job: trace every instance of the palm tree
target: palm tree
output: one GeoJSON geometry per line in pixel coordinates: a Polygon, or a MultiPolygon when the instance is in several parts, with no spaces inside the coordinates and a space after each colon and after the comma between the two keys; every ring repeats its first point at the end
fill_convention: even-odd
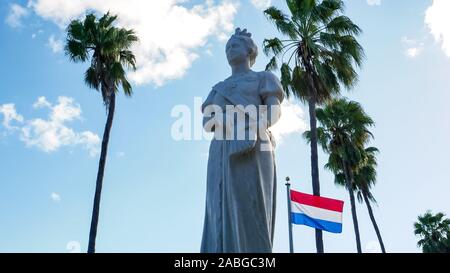
{"type": "MultiPolygon", "coordinates": [[[[318,108],[316,111],[317,118],[321,126],[317,129],[319,142],[325,152],[329,154],[328,162],[325,167],[330,170],[337,176],[343,174],[345,182],[345,186],[349,193],[358,254],[362,252],[360,238],[354,193],[355,181],[355,170],[365,155],[364,146],[368,141],[372,135],[367,128],[374,124],[373,120],[366,114],[359,103],[342,99],[337,99],[326,103],[325,108],[318,108]]],[[[304,135],[308,141],[311,141],[312,131],[307,131],[304,135]]]]}
{"type": "Polygon", "coordinates": [[[132,87],[126,77],[125,68],[136,70],[136,62],[134,54],[130,49],[133,43],[137,41],[138,39],[133,30],[129,30],[122,28],[118,28],[113,25],[117,18],[107,13],[98,20],[94,14],[88,14],[83,21],[77,20],[73,20],[68,27],[65,51],[72,62],[81,62],[90,61],[90,66],[85,73],[84,78],[85,82],[89,87],[101,92],[103,102],[107,110],[107,119],[103,135],[99,165],[96,182],[96,186],[91,224],[89,238],[88,253],[94,253],[99,215],[101,194],[110,133],[112,127],[115,109],[116,98],[116,94],[121,87],[126,96],[132,96],[132,87]]]}
{"type": "Polygon", "coordinates": [[[418,246],[421,247],[424,253],[450,253],[450,219],[446,218],[444,213],[438,213],[434,215],[428,210],[424,215],[418,217],[418,221],[414,223],[414,231],[415,235],[422,238],[418,241],[418,246]]]}
{"type": "Polygon", "coordinates": [[[373,213],[371,203],[377,203],[370,189],[375,185],[377,173],[376,172],[377,162],[375,154],[378,153],[378,149],[374,147],[369,147],[364,150],[365,155],[363,156],[364,160],[359,164],[355,173],[355,182],[357,190],[357,198],[360,203],[364,200],[365,203],[368,210],[368,213],[375,230],[380,246],[382,253],[386,253],[385,247],[382,238],[381,233],[373,213]]]}
{"type": "MultiPolygon", "coordinates": [[[[273,22],[278,30],[286,38],[280,38],[265,39],[263,47],[266,55],[273,56],[265,69],[270,70],[277,69],[280,61],[281,81],[288,98],[291,94],[308,104],[310,120],[311,136],[311,170],[313,194],[320,197],[320,189],[318,159],[317,134],[316,105],[320,105],[341,92],[341,85],[347,88],[352,88],[357,81],[358,76],[354,68],[361,65],[364,55],[363,49],[355,37],[361,33],[361,29],[347,17],[343,15],[344,5],[343,0],[286,0],[287,5],[291,14],[287,15],[275,7],[271,7],[263,11],[269,20],[273,22]]],[[[324,251],[323,246],[322,231],[316,229],[316,242],[317,252],[321,253],[324,251]]]]}
{"type": "MultiPolygon", "coordinates": [[[[374,147],[369,147],[364,149],[363,155],[361,157],[361,161],[357,165],[356,169],[353,170],[354,174],[354,185],[353,189],[357,194],[357,198],[360,203],[365,202],[367,207],[369,216],[374,227],[382,252],[382,253],[386,253],[385,247],[382,238],[381,233],[373,213],[371,203],[377,203],[377,202],[371,191],[372,187],[375,185],[377,173],[376,172],[377,162],[376,157],[376,153],[378,153],[378,149],[374,147]]],[[[335,183],[342,186],[345,186],[345,176],[342,172],[335,175],[335,183]]]]}

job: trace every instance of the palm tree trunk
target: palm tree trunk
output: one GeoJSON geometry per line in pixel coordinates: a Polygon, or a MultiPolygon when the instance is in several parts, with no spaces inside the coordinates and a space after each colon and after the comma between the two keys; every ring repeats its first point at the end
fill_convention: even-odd
{"type": "MultiPolygon", "coordinates": [[[[316,108],[316,104],[315,100],[312,95],[308,102],[309,106],[311,141],[310,143],[311,147],[311,168],[312,182],[313,194],[316,196],[320,196],[319,168],[318,167],[318,142],[317,129],[316,108]]],[[[317,253],[323,253],[324,251],[322,230],[316,229],[315,232],[317,253]]]]}
{"type": "Polygon", "coordinates": [[[363,197],[367,207],[369,215],[373,225],[378,238],[379,243],[382,251],[382,253],[386,253],[385,247],[382,239],[380,231],[374,216],[373,213],[370,203],[370,201],[368,198],[367,194],[364,192],[363,193],[363,197]]]}
{"type": "Polygon", "coordinates": [[[358,253],[362,253],[360,235],[358,222],[356,210],[356,205],[354,193],[353,188],[353,175],[351,170],[348,166],[344,160],[342,160],[343,165],[344,169],[344,173],[346,181],[346,185],[349,192],[350,197],[351,209],[352,216],[354,227],[356,241],[357,249],[358,253]]]}
{"type": "Polygon", "coordinates": [[[114,91],[112,91],[108,107],[108,114],[103,136],[99,165],[96,183],[96,187],[93,208],[91,224],[89,238],[88,253],[95,253],[95,247],[99,215],[100,207],[101,194],[103,181],[104,173],[106,162],[110,132],[112,127],[115,109],[115,96],[114,91]]]}
{"type": "MultiPolygon", "coordinates": [[[[306,71],[308,88],[309,97],[308,101],[309,107],[310,124],[311,138],[310,147],[311,145],[311,171],[312,181],[313,195],[320,196],[320,182],[319,178],[318,155],[318,144],[317,127],[316,108],[317,98],[317,94],[314,82],[313,77],[314,70],[311,64],[311,59],[308,48],[303,47],[300,61],[302,62],[304,66],[306,71]]],[[[316,229],[315,231],[316,241],[316,245],[317,253],[324,253],[323,237],[322,230],[316,229]]]]}
{"type": "MultiPolygon", "coordinates": [[[[302,53],[302,61],[305,67],[307,76],[309,98],[308,102],[309,106],[310,126],[311,136],[311,140],[310,144],[311,148],[311,171],[312,181],[313,195],[320,196],[320,182],[319,178],[318,155],[318,142],[317,129],[316,106],[317,101],[316,98],[316,91],[314,83],[312,76],[313,75],[313,71],[310,58],[306,55],[302,53]]],[[[323,237],[322,230],[316,229],[315,232],[317,253],[324,253],[323,237]]],[[[305,53],[308,51],[304,51],[305,53]]]]}

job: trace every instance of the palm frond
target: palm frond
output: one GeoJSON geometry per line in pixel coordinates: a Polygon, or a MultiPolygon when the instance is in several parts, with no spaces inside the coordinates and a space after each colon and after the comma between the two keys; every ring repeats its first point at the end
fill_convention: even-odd
{"type": "Polygon", "coordinates": [[[286,15],[280,10],[274,7],[270,7],[264,11],[264,13],[269,20],[273,22],[279,31],[292,39],[296,39],[298,38],[298,34],[294,24],[289,18],[287,15],[286,15]]]}
{"type": "Polygon", "coordinates": [[[92,88],[101,91],[104,103],[108,105],[112,94],[117,92],[121,87],[126,96],[132,96],[132,86],[126,77],[126,73],[125,69],[136,70],[136,58],[131,49],[132,45],[139,40],[133,30],[116,27],[114,24],[118,17],[108,12],[98,19],[94,13],[87,14],[83,21],[77,20],[73,20],[69,25],[67,31],[67,38],[65,48],[66,53],[73,62],[82,62],[90,60],[90,66],[85,73],[84,78],[86,84],[92,88]]]}
{"type": "Polygon", "coordinates": [[[265,39],[263,42],[263,51],[268,57],[271,53],[272,54],[275,56],[277,56],[282,52],[283,48],[283,44],[280,39],[276,38],[271,38],[273,39],[265,39]]]}
{"type": "Polygon", "coordinates": [[[279,69],[278,68],[277,58],[275,56],[271,58],[269,62],[266,66],[265,70],[268,71],[279,69]]]}
{"type": "Polygon", "coordinates": [[[93,67],[89,67],[85,73],[85,83],[91,88],[98,90],[100,89],[101,81],[101,77],[93,67]]]}

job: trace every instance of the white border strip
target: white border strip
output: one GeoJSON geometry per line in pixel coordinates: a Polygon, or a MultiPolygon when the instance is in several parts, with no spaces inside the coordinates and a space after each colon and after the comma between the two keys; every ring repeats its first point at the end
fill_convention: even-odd
{"type": "Polygon", "coordinates": [[[334,211],[310,206],[302,204],[292,201],[292,212],[295,213],[302,213],[308,216],[319,220],[323,220],[338,223],[342,223],[342,213],[334,211]]]}

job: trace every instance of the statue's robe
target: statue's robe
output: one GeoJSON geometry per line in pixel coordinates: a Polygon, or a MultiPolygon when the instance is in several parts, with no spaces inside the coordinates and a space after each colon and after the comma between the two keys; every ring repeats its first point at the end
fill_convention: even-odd
{"type": "MultiPolygon", "coordinates": [[[[272,253],[275,219],[276,191],[276,174],[273,139],[268,129],[253,131],[247,125],[248,139],[242,140],[232,140],[213,138],[210,145],[207,172],[206,205],[203,234],[200,252],[213,253],[272,253]],[[254,141],[250,138],[252,134],[256,134],[254,141]],[[264,150],[260,148],[265,144],[264,150]]],[[[283,93],[281,85],[276,76],[269,72],[255,72],[251,71],[237,80],[228,79],[215,86],[202,106],[202,110],[218,101],[225,105],[240,105],[244,106],[253,105],[257,106],[264,105],[267,98],[271,96],[276,96],[279,102],[283,102],[283,93]]]]}

